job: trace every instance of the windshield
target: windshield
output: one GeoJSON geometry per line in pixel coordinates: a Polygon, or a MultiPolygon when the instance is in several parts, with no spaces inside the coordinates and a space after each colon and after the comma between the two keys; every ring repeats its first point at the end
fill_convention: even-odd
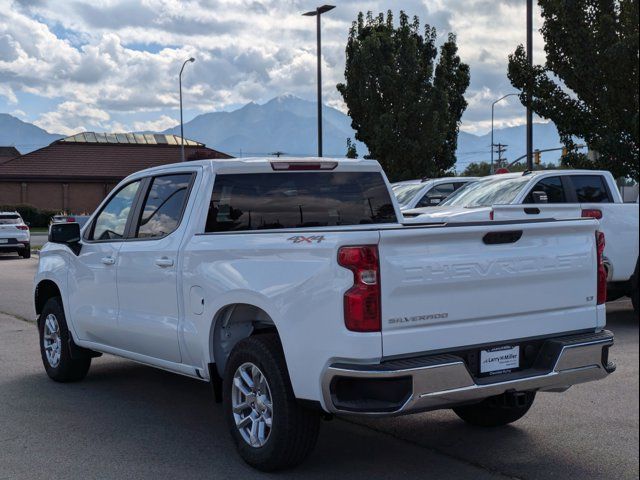
{"type": "Polygon", "coordinates": [[[414,183],[410,184],[398,184],[392,186],[392,190],[400,206],[403,206],[409,203],[414,197],[424,186],[422,183],[414,183]]]}
{"type": "Polygon", "coordinates": [[[510,204],[518,194],[527,184],[531,177],[525,176],[518,176],[520,177],[494,178],[488,179],[469,184],[460,189],[439,205],[446,206],[477,207],[486,206],[510,204]]]}
{"type": "Polygon", "coordinates": [[[19,215],[15,214],[0,214],[0,225],[10,225],[21,224],[21,218],[19,215]]]}

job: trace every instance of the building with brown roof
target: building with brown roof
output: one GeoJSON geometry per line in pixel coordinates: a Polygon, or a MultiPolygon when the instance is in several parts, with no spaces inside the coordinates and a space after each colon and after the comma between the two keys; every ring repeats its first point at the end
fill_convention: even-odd
{"type": "MultiPolygon", "coordinates": [[[[150,167],[180,162],[180,136],[161,134],[112,134],[85,132],[58,140],[41,149],[0,163],[0,205],[30,204],[37,208],[78,214],[92,212],[112,188],[122,179],[132,173],[150,167]]],[[[233,158],[226,154],[207,147],[202,143],[184,139],[185,161],[211,158],[216,159],[233,158]]]]}
{"type": "Polygon", "coordinates": [[[11,146],[0,146],[0,164],[4,163],[14,158],[19,157],[20,153],[15,147],[11,146]]]}

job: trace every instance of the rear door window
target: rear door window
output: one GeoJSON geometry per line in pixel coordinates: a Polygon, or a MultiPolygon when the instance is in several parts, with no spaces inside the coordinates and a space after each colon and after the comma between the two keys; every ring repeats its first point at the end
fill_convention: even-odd
{"type": "Polygon", "coordinates": [[[533,192],[542,192],[546,193],[548,199],[548,203],[567,203],[567,197],[563,185],[561,177],[557,176],[545,178],[537,182],[530,191],[524,201],[525,204],[535,203],[533,197],[533,192]]]}
{"type": "Polygon", "coordinates": [[[610,203],[611,201],[607,187],[602,176],[598,175],[574,175],[570,177],[579,203],[610,203]]]}
{"type": "Polygon", "coordinates": [[[398,222],[386,184],[379,172],[283,172],[281,173],[231,174],[216,175],[206,226],[206,232],[212,232],[355,225],[398,222]]]}
{"type": "Polygon", "coordinates": [[[456,188],[454,183],[443,183],[435,186],[428,191],[416,205],[417,208],[431,206],[438,203],[453,193],[456,188]],[[434,203],[431,202],[431,198],[438,199],[438,202],[434,203]]]}
{"type": "Polygon", "coordinates": [[[137,229],[136,238],[161,238],[175,231],[180,223],[192,177],[190,173],[158,176],[153,178],[144,203],[137,229]]]}

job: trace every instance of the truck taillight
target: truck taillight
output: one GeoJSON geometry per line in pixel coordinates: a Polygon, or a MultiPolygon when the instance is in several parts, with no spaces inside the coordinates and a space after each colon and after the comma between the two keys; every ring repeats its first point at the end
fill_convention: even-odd
{"type": "Polygon", "coordinates": [[[376,245],[366,245],[364,246],[351,246],[341,247],[338,252],[338,264],[352,271],[354,275],[354,285],[344,294],[344,318],[347,329],[358,332],[381,332],[381,312],[379,266],[378,249],[376,245]]]}
{"type": "Polygon", "coordinates": [[[605,245],[605,237],[604,232],[596,231],[596,238],[597,260],[598,267],[597,274],[597,304],[600,305],[605,303],[607,299],[607,272],[604,265],[603,256],[605,245]]]}
{"type": "Polygon", "coordinates": [[[602,211],[598,209],[583,209],[581,213],[581,217],[586,217],[590,218],[601,219],[603,216],[602,211]]]}

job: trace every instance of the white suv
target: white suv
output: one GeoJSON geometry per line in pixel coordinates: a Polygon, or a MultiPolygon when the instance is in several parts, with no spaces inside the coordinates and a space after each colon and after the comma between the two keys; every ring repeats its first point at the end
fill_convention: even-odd
{"type": "Polygon", "coordinates": [[[30,246],[30,235],[29,226],[25,223],[20,215],[16,212],[0,212],[0,253],[9,252],[16,252],[24,258],[30,258],[31,249],[30,246]]]}

